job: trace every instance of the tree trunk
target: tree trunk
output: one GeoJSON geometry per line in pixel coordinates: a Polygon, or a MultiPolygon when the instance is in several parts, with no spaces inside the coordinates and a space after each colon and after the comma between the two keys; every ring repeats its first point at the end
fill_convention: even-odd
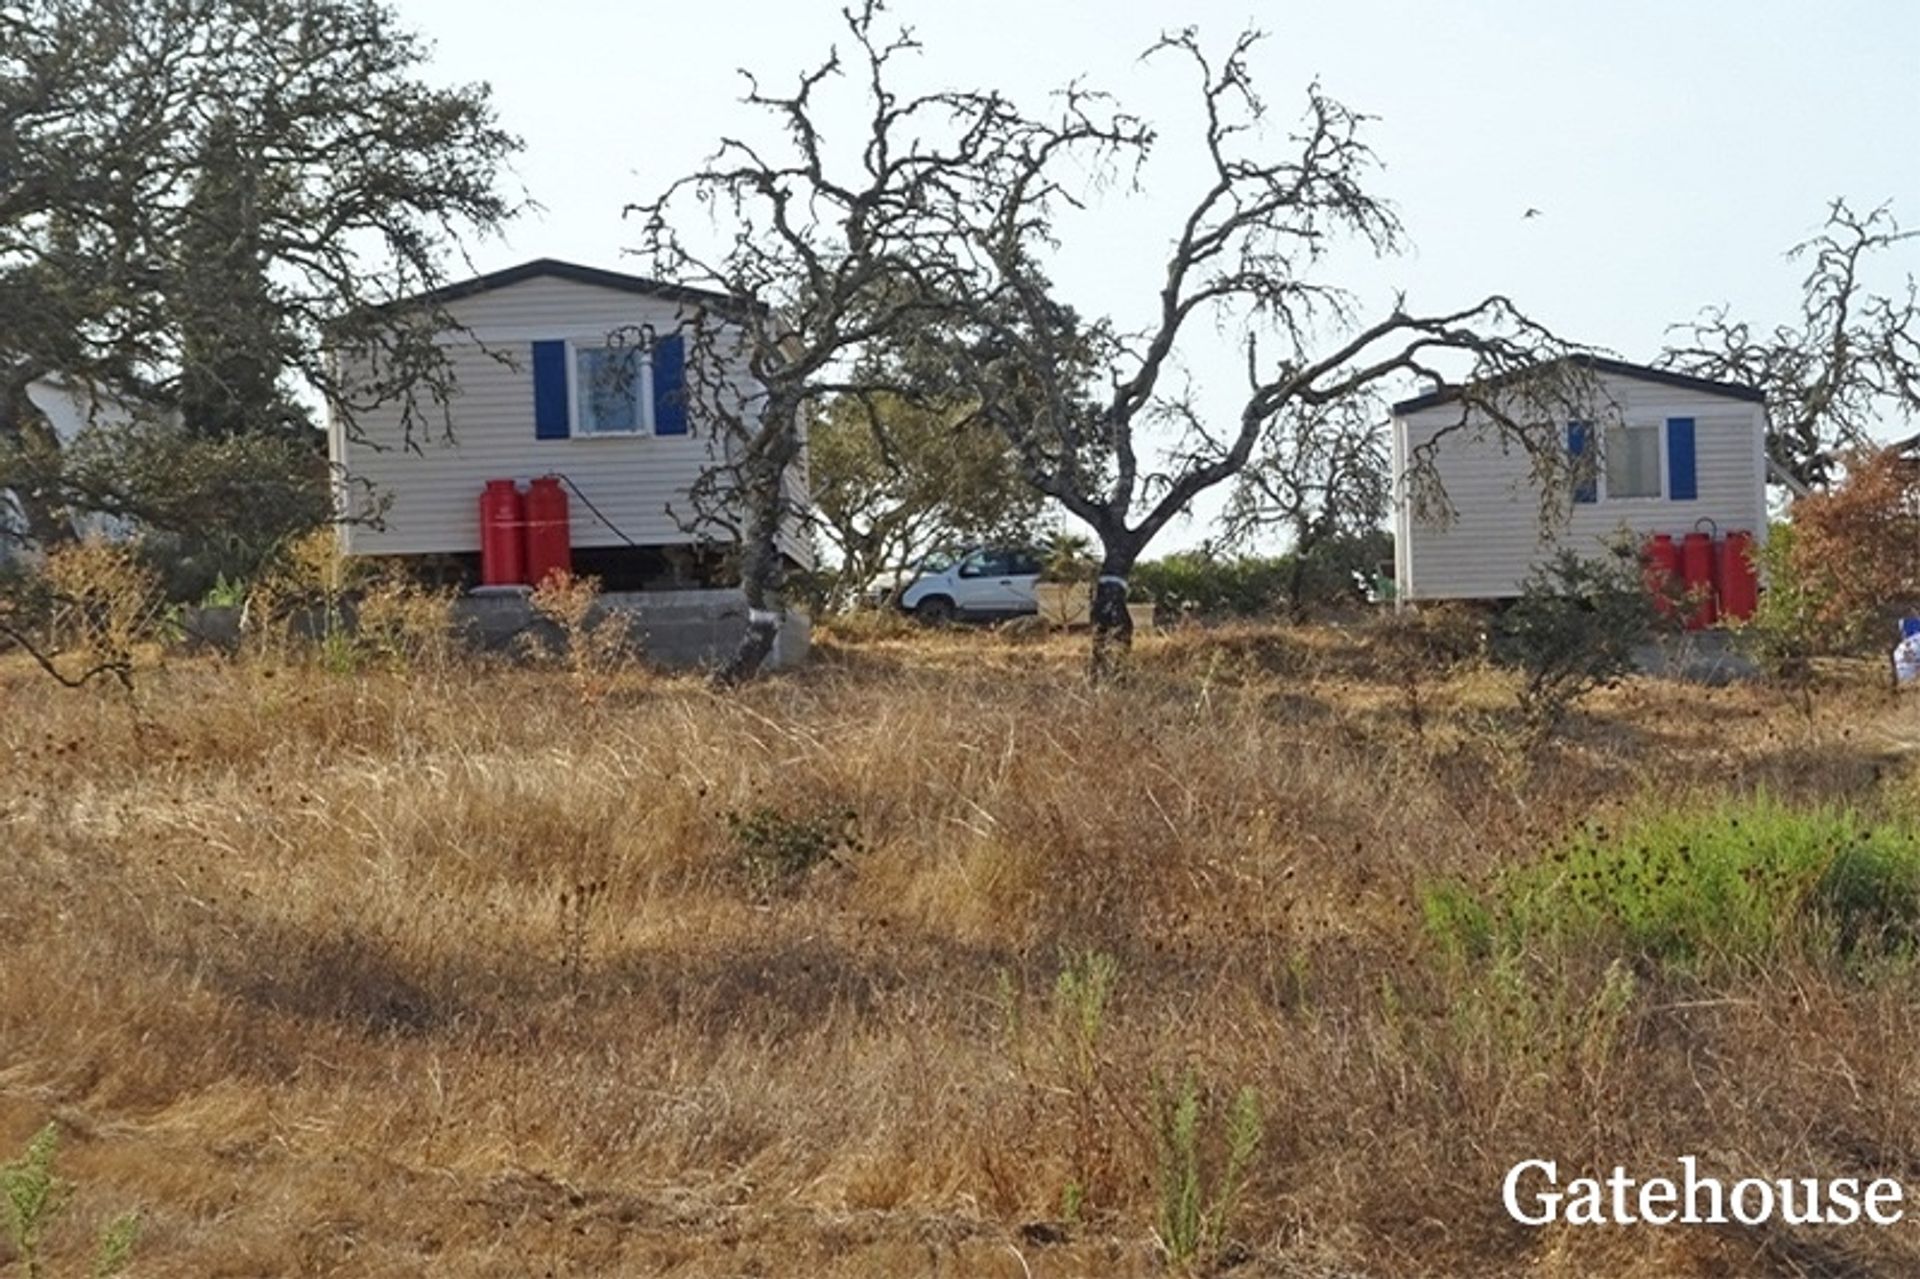
{"type": "Polygon", "coordinates": [[[1091,596],[1090,619],[1092,634],[1089,674],[1094,683],[1104,682],[1121,673],[1130,650],[1134,632],[1128,607],[1128,578],[1138,553],[1137,548],[1107,546],[1091,596]]]}
{"type": "Polygon", "coordinates": [[[785,560],[777,544],[785,508],[784,478],[794,448],[770,448],[745,464],[742,476],[746,517],[740,554],[741,583],[748,610],[747,629],[731,658],[715,672],[714,683],[723,686],[734,686],[755,678],[773,649],[784,617],[785,560]]]}
{"type": "Polygon", "coordinates": [[[1306,581],[1306,557],[1311,546],[1303,536],[1296,536],[1289,569],[1288,600],[1289,620],[1296,624],[1306,621],[1305,591],[1306,581]]]}

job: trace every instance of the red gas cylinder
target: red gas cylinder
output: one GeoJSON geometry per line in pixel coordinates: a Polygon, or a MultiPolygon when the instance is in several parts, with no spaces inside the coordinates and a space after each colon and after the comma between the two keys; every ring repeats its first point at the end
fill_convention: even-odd
{"type": "Polygon", "coordinates": [[[480,498],[481,554],[481,577],[483,586],[521,585],[526,582],[523,541],[524,501],[517,484],[511,479],[488,480],[480,498]]]}
{"type": "Polygon", "coordinates": [[[1658,612],[1665,617],[1674,613],[1674,597],[1680,591],[1680,551],[1670,534],[1654,534],[1646,545],[1643,556],[1644,580],[1658,612]]]}
{"type": "Polygon", "coordinates": [[[1736,620],[1745,620],[1752,617],[1757,608],[1758,582],[1753,558],[1755,549],[1753,535],[1746,531],[1732,531],[1719,545],[1720,608],[1724,617],[1736,620]]]}
{"type": "Polygon", "coordinates": [[[554,475],[533,479],[526,497],[526,563],[529,582],[537,587],[551,572],[571,572],[571,555],[568,499],[559,478],[554,475]]]}
{"type": "Polygon", "coordinates": [[[1681,547],[1681,566],[1683,585],[1688,596],[1696,604],[1686,623],[1688,629],[1697,629],[1712,625],[1716,618],[1714,590],[1714,539],[1707,532],[1690,532],[1684,536],[1681,547]]]}

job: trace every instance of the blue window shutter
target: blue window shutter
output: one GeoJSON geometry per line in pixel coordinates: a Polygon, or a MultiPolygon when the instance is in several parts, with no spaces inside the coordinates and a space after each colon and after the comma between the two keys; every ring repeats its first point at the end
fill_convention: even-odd
{"type": "MultiPolygon", "coordinates": [[[[1569,455],[1577,466],[1588,451],[1588,426],[1585,422],[1573,421],[1568,424],[1567,438],[1569,455]]],[[[1573,494],[1573,500],[1578,503],[1592,503],[1597,501],[1597,478],[1591,474],[1577,479],[1573,494]]]]}
{"type": "Polygon", "coordinates": [[[656,435],[684,435],[689,432],[686,406],[684,337],[678,333],[659,339],[653,354],[654,419],[656,435]]]}
{"type": "Polygon", "coordinates": [[[535,439],[564,439],[570,436],[570,420],[566,362],[567,358],[566,342],[558,340],[545,340],[532,343],[534,388],[535,439]]]}
{"type": "Polygon", "coordinates": [[[1694,418],[1667,418],[1667,437],[1669,496],[1671,500],[1693,500],[1697,498],[1697,478],[1694,418]]]}

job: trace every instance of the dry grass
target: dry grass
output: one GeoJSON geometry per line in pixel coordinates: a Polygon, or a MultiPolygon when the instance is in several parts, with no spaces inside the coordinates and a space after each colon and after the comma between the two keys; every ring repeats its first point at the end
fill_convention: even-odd
{"type": "Polygon", "coordinates": [[[1499,1210],[1498,1177],[1519,1157],[1647,1166],[1693,1151],[1727,1166],[1808,1176],[1871,1168],[1920,1177],[1920,1093],[1907,1026],[1920,981],[1783,970],[1693,997],[1649,986],[1608,1037],[1552,1052],[1476,1021],[1420,933],[1417,887],[1435,874],[1479,875],[1623,804],[1738,787],[1912,809],[1912,710],[1868,689],[1828,694],[1810,716],[1766,691],[1636,683],[1598,699],[1565,744],[1529,760],[1507,746],[1504,685],[1473,665],[1423,687],[1417,731],[1393,659],[1346,632],[1250,630],[1146,639],[1128,687],[1096,693],[1077,680],[1078,645],[967,633],[827,644],[815,669],[720,699],[695,682],[637,675],[584,702],[561,673],[486,667],[429,678],[379,670],[339,676],[298,662],[174,662],[145,676],[136,701],[62,691],[12,659],[1,661],[0,1154],[15,1151],[51,1116],[67,1130],[63,1168],[83,1186],[66,1240],[134,1205],[146,1215],[137,1275],[1093,1275],[1155,1273],[1153,1085],[1191,1067],[1220,1105],[1242,1084],[1259,1089],[1268,1127],[1234,1231],[1243,1273],[1291,1276],[1898,1274],[1920,1267],[1914,1236],[1519,1231],[1499,1210]],[[848,810],[858,838],[774,890],[745,874],[730,813],[803,821],[848,810]],[[1090,1057],[1064,1030],[1054,982],[1070,955],[1113,955],[1119,980],[1090,1057]],[[1078,1221],[1060,1222],[1069,1185],[1085,1193],[1078,1221]]]}

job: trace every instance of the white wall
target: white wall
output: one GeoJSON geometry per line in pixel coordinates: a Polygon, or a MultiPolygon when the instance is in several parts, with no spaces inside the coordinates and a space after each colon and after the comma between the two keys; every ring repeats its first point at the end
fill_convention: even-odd
{"type": "MultiPolygon", "coordinates": [[[[134,414],[125,403],[104,395],[95,396],[82,386],[45,378],[28,386],[28,398],[44,415],[58,442],[64,447],[89,427],[108,431],[126,427],[134,421],[134,414]]],[[[0,564],[8,563],[21,556],[26,523],[13,491],[0,488],[0,564]]],[[[73,519],[74,530],[77,536],[115,539],[130,536],[134,528],[128,521],[100,514],[82,514],[73,519]]]]}
{"type": "Polygon", "coordinates": [[[1604,390],[1629,424],[1663,422],[1670,417],[1694,418],[1697,495],[1695,500],[1643,499],[1572,503],[1570,496],[1558,499],[1571,514],[1556,527],[1542,520],[1541,494],[1531,479],[1528,458],[1517,446],[1504,450],[1490,427],[1469,427],[1442,438],[1434,449],[1435,466],[1455,514],[1447,524],[1416,521],[1405,498],[1405,474],[1414,450],[1460,418],[1458,405],[1442,404],[1394,418],[1394,463],[1400,484],[1395,513],[1396,560],[1400,597],[1411,601],[1513,597],[1530,570],[1562,544],[1583,553],[1596,553],[1623,527],[1639,538],[1662,532],[1679,537],[1707,517],[1721,534],[1742,529],[1764,539],[1766,528],[1763,461],[1764,407],[1759,404],[1609,373],[1602,376],[1604,390]]]}
{"type": "MultiPolygon", "coordinates": [[[[688,435],[663,437],[644,435],[536,440],[530,343],[554,338],[601,342],[616,329],[647,324],[669,333],[683,318],[676,302],[553,277],[538,277],[449,303],[447,310],[471,332],[445,337],[458,389],[451,407],[452,437],[443,439],[438,407],[428,406],[432,437],[405,448],[398,404],[360,415],[356,440],[335,420],[330,431],[332,456],[343,472],[342,493],[352,515],[364,515],[385,498],[384,528],[348,524],[343,535],[350,554],[467,553],[479,550],[478,499],[488,479],[526,480],[551,473],[566,475],[605,517],[605,523],[569,493],[573,545],[580,547],[615,547],[627,544],[672,545],[696,541],[667,513],[668,503],[685,518],[688,488],[709,464],[711,440],[702,430],[700,413],[690,410],[688,435]],[[517,367],[507,367],[488,352],[510,356],[517,367]]],[[[804,546],[796,538],[787,551],[804,559],[804,546]]]]}

